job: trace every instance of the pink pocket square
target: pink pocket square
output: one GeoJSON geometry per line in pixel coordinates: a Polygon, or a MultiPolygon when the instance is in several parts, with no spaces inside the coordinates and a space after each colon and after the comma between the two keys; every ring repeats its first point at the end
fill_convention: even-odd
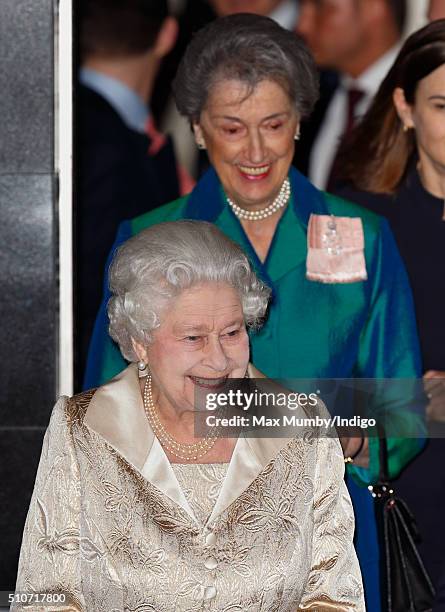
{"type": "Polygon", "coordinates": [[[309,220],[307,237],[308,243],[308,250],[306,264],[306,276],[309,280],[327,283],[348,283],[361,281],[367,279],[366,265],[364,254],[364,236],[361,218],[340,217],[312,214],[309,220]]]}

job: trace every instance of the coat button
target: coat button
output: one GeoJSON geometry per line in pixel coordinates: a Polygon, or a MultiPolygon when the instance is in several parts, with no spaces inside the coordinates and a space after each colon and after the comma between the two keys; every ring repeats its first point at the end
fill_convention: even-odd
{"type": "Polygon", "coordinates": [[[205,542],[206,546],[212,546],[216,544],[216,539],[217,541],[216,535],[212,532],[211,532],[207,534],[205,538],[205,542]]]}
{"type": "Polygon", "coordinates": [[[204,600],[209,600],[215,598],[217,593],[217,589],[213,586],[206,586],[204,590],[204,600]]]}
{"type": "Polygon", "coordinates": [[[209,570],[213,570],[216,569],[217,565],[218,565],[217,560],[213,557],[211,556],[207,558],[204,563],[205,568],[209,570]]]}

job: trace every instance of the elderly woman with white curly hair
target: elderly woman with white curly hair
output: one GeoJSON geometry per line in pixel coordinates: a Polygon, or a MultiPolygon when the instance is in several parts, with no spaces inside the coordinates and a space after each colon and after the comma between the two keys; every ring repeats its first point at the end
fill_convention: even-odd
{"type": "Polygon", "coordinates": [[[161,612],[210,610],[232,612],[319,610],[364,610],[361,576],[352,542],[354,522],[350,499],[343,480],[344,464],[339,440],[318,435],[288,438],[194,436],[195,390],[217,390],[228,378],[261,377],[249,362],[249,341],[245,326],[256,326],[264,316],[270,292],[253,272],[242,250],[210,223],[177,220],[151,227],[125,243],[115,256],[109,275],[113,295],[109,304],[110,332],[131,364],[109,384],[57,402],[48,429],[24,533],[17,586],[18,591],[65,594],[66,602],[59,608],[97,612],[124,610],[161,612]]]}

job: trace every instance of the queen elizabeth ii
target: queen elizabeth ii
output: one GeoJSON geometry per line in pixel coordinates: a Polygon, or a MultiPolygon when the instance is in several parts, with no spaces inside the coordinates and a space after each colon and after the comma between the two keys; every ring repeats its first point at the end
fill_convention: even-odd
{"type": "Polygon", "coordinates": [[[180,220],[153,226],[125,243],[116,254],[110,270],[110,333],[131,365],[106,385],[70,398],[62,397],[54,408],[46,437],[23,537],[17,591],[65,593],[65,609],[94,611],[139,610],[158,612],[210,610],[232,612],[319,610],[364,610],[361,576],[352,542],[354,522],[350,499],[344,483],[344,460],[339,440],[315,435],[295,438],[195,437],[194,425],[196,389],[213,390],[229,379],[261,376],[249,362],[249,339],[245,328],[259,325],[267,308],[269,289],[257,279],[241,249],[210,223],[180,220]]]}

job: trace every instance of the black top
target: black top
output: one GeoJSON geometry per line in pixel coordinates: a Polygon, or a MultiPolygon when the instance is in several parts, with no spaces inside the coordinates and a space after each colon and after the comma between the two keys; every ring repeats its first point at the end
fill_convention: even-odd
{"type": "Polygon", "coordinates": [[[420,339],[424,372],[431,369],[445,371],[445,222],[442,218],[444,210],[444,201],[427,192],[421,182],[414,164],[394,196],[361,192],[349,187],[338,188],[337,193],[345,198],[358,203],[388,219],[407,269],[412,288],[420,339]]]}
{"type": "Polygon", "coordinates": [[[320,73],[320,95],[309,117],[303,119],[301,123],[301,139],[296,143],[294,156],[292,164],[305,175],[308,176],[310,158],[313,146],[323,123],[328,109],[334,95],[339,85],[339,78],[337,73],[329,70],[322,70],[320,73]]]}
{"type": "Polygon", "coordinates": [[[77,91],[76,169],[77,173],[75,219],[76,226],[75,257],[77,280],[76,284],[77,380],[81,380],[94,321],[101,301],[105,264],[114,241],[119,224],[124,220],[132,218],[179,197],[179,189],[175,157],[170,139],[155,155],[149,155],[148,151],[151,141],[146,135],[130,129],[106,100],[86,86],[79,85],[77,91]]]}

